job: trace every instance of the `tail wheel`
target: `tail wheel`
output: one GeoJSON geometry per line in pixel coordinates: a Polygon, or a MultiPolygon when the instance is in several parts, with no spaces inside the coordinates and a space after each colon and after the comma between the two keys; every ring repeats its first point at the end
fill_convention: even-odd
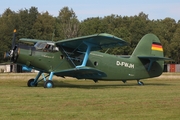
{"type": "Polygon", "coordinates": [[[27,86],[30,87],[36,87],[37,85],[37,83],[34,83],[34,79],[30,79],[27,83],[27,86]]]}
{"type": "Polygon", "coordinates": [[[54,83],[50,80],[47,80],[44,84],[44,88],[53,88],[54,87],[54,83]]]}
{"type": "Polygon", "coordinates": [[[143,85],[145,84],[141,81],[138,81],[138,85],[144,86],[143,85]]]}

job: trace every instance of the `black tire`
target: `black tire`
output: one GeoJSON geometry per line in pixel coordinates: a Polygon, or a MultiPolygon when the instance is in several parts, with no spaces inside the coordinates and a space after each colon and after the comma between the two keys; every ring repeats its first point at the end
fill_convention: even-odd
{"type": "Polygon", "coordinates": [[[34,84],[34,79],[30,79],[27,83],[27,86],[30,87],[36,87],[37,85],[37,83],[34,84]]]}

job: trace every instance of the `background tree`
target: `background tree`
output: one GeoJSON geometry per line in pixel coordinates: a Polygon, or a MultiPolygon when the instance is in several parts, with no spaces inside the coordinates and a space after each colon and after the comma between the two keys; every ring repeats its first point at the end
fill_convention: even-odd
{"type": "Polygon", "coordinates": [[[32,6],[29,10],[25,9],[26,10],[20,10],[19,13],[20,20],[18,32],[19,38],[35,38],[35,35],[34,31],[32,31],[33,26],[36,21],[37,18],[39,14],[38,9],[39,8],[33,7],[32,6]]]}
{"type": "Polygon", "coordinates": [[[81,22],[80,28],[80,32],[82,36],[93,34],[97,34],[102,32],[101,27],[102,23],[102,19],[100,17],[96,17],[94,18],[89,18],[81,22]]]}
{"type": "Polygon", "coordinates": [[[50,15],[49,14],[48,12],[44,12],[46,13],[38,14],[38,15],[36,20],[34,24],[33,25],[32,30],[34,34],[33,38],[34,37],[35,38],[48,40],[52,40],[53,32],[55,28],[56,19],[50,15]]]}
{"type": "Polygon", "coordinates": [[[176,63],[180,63],[180,23],[178,22],[176,31],[174,33],[172,38],[171,43],[169,46],[169,49],[170,53],[169,56],[170,54],[169,58],[170,56],[175,62],[176,63]]]}
{"type": "Polygon", "coordinates": [[[77,37],[79,32],[79,24],[80,24],[79,20],[78,20],[76,15],[74,11],[72,10],[74,9],[70,9],[67,7],[62,8],[59,12],[59,16],[57,18],[57,22],[59,22],[55,25],[57,25],[56,30],[59,32],[56,34],[59,34],[60,39],[66,39],[70,38],[77,37]]]}

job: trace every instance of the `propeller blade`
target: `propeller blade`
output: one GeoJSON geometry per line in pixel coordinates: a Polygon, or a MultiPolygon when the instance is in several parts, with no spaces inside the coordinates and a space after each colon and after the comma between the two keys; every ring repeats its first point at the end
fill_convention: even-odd
{"type": "Polygon", "coordinates": [[[14,29],[13,34],[12,44],[12,48],[9,52],[5,52],[4,55],[4,59],[10,59],[11,62],[15,62],[17,59],[19,50],[17,44],[16,46],[15,41],[16,29],[14,29]]]}
{"type": "Polygon", "coordinates": [[[13,34],[12,45],[12,49],[14,49],[15,45],[15,41],[16,37],[15,39],[16,31],[16,29],[14,29],[13,34]]]}

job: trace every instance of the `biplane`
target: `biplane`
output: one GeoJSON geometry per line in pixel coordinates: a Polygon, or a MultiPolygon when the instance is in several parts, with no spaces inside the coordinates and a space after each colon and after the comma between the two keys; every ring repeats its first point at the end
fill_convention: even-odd
{"type": "Polygon", "coordinates": [[[5,54],[5,58],[6,57],[10,58],[11,62],[24,66],[28,68],[34,69],[39,71],[36,77],[31,79],[27,82],[27,86],[32,87],[36,87],[40,81],[44,81],[44,88],[54,88],[53,76],[66,77],[71,77],[79,79],[88,79],[92,80],[96,82],[100,80],[111,81],[120,81],[125,82],[128,80],[136,80],[139,85],[145,84],[139,80],[143,79],[156,77],[161,75],[163,71],[164,67],[164,60],[170,59],[163,56],[163,49],[159,39],[156,35],[152,34],[145,34],[139,42],[132,54],[128,56],[111,55],[106,53],[100,52],[100,50],[108,48],[125,46],[129,44],[124,40],[110,34],[105,33],[96,34],[80,37],[62,40],[55,42],[44,40],[32,39],[22,38],[18,40],[25,43],[31,43],[35,44],[32,46],[21,44],[17,45],[13,42],[13,46],[11,50],[5,54]],[[42,74],[43,78],[39,79],[42,74]],[[44,73],[48,73],[45,77],[44,73]]]}

